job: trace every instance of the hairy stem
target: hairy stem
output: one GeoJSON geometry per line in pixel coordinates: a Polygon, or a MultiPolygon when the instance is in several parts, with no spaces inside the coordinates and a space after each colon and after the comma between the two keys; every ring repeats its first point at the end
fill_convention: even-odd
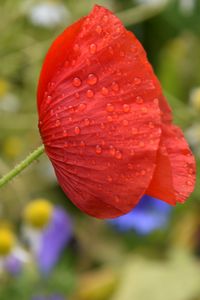
{"type": "Polygon", "coordinates": [[[26,168],[34,161],[43,153],[44,153],[44,145],[42,145],[39,147],[26,157],[22,162],[17,165],[10,171],[1,178],[0,179],[0,187],[4,186],[6,184],[16,176],[19,174],[26,168]]]}

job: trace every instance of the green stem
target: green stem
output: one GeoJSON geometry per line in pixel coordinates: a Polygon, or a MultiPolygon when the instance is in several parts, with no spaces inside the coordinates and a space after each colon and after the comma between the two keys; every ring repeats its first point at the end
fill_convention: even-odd
{"type": "Polygon", "coordinates": [[[20,163],[16,166],[10,171],[1,178],[0,179],[0,187],[4,186],[7,183],[11,180],[16,176],[19,174],[26,168],[43,153],[44,153],[44,145],[42,145],[39,147],[30,154],[20,163]]]}

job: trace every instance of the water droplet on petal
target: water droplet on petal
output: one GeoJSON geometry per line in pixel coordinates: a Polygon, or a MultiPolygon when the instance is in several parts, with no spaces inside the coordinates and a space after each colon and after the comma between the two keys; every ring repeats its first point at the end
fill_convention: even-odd
{"type": "Polygon", "coordinates": [[[112,156],[114,156],[116,152],[116,150],[112,145],[109,147],[109,151],[112,156]]]}
{"type": "Polygon", "coordinates": [[[115,157],[118,159],[122,159],[122,154],[118,149],[115,154],[115,157]]]}
{"type": "Polygon", "coordinates": [[[75,52],[77,52],[81,49],[80,48],[78,44],[75,44],[73,48],[75,52]]]}
{"type": "Polygon", "coordinates": [[[112,182],[113,180],[111,176],[108,176],[107,178],[108,182],[112,182]]]}
{"type": "Polygon", "coordinates": [[[144,170],[143,171],[142,169],[141,174],[143,177],[146,173],[146,171],[144,170]]]}
{"type": "Polygon", "coordinates": [[[47,95],[47,101],[46,101],[48,105],[51,101],[52,99],[52,96],[49,95],[48,97],[47,95]]]}
{"type": "Polygon", "coordinates": [[[113,120],[112,116],[107,116],[107,120],[108,122],[112,122],[113,120]]]}
{"type": "Polygon", "coordinates": [[[128,120],[124,119],[126,120],[123,120],[123,124],[124,126],[128,126],[129,123],[128,120]]]}
{"type": "Polygon", "coordinates": [[[128,169],[131,170],[133,169],[133,165],[130,163],[128,163],[128,169]]]}
{"type": "Polygon", "coordinates": [[[107,23],[108,21],[108,17],[109,16],[105,15],[103,17],[103,22],[107,23]]]}
{"type": "Polygon", "coordinates": [[[158,98],[154,98],[153,102],[155,103],[153,104],[158,104],[159,103],[159,99],[158,98]]]}
{"type": "Polygon", "coordinates": [[[99,35],[102,31],[102,27],[99,25],[97,25],[96,27],[96,31],[99,35]]]}
{"type": "Polygon", "coordinates": [[[187,185],[192,186],[193,185],[192,181],[188,180],[187,183],[187,185]]]}
{"type": "Polygon", "coordinates": [[[80,111],[84,111],[85,110],[87,105],[83,103],[81,103],[80,105],[79,103],[78,110],[80,111]]]}
{"type": "Polygon", "coordinates": [[[137,134],[138,133],[138,129],[134,127],[133,127],[131,131],[132,131],[132,134],[137,134]]]}
{"type": "Polygon", "coordinates": [[[96,150],[95,148],[96,154],[101,154],[102,153],[102,149],[100,145],[96,145],[96,150]]]}
{"type": "Polygon", "coordinates": [[[146,144],[142,141],[139,142],[139,147],[143,148],[145,145],[146,144]]]}
{"type": "Polygon", "coordinates": [[[156,126],[151,122],[149,122],[148,126],[149,124],[149,128],[154,128],[156,126]]]}
{"type": "Polygon", "coordinates": [[[137,96],[136,99],[136,103],[141,104],[144,102],[143,98],[141,96],[137,96]]]}
{"type": "Polygon", "coordinates": [[[113,55],[114,53],[113,49],[110,45],[108,48],[110,54],[113,55]]]}
{"type": "Polygon", "coordinates": [[[85,126],[89,126],[90,124],[90,120],[86,118],[85,120],[84,118],[84,122],[85,126]]]}
{"type": "Polygon", "coordinates": [[[134,84],[137,85],[141,84],[141,80],[142,82],[141,78],[137,77],[135,77],[134,80],[134,84]]]}
{"type": "Polygon", "coordinates": [[[102,95],[106,96],[107,94],[108,96],[109,90],[108,92],[108,88],[104,87],[102,87],[101,91],[102,95]]]}
{"type": "Polygon", "coordinates": [[[118,196],[115,196],[114,199],[116,203],[119,203],[120,199],[118,196]]]}
{"type": "Polygon", "coordinates": [[[60,126],[61,122],[60,124],[60,120],[56,120],[56,127],[60,126]]]}
{"type": "Polygon", "coordinates": [[[143,114],[146,114],[148,111],[149,110],[145,107],[141,107],[143,108],[141,110],[143,114]]]}
{"type": "Polygon", "coordinates": [[[75,134],[78,135],[80,134],[80,128],[76,126],[74,129],[75,134]]]}
{"type": "Polygon", "coordinates": [[[83,141],[81,141],[80,144],[81,147],[85,147],[85,142],[83,141]]]}
{"type": "Polygon", "coordinates": [[[87,90],[86,95],[88,98],[92,98],[94,96],[94,92],[91,90],[87,90]]]}
{"type": "Polygon", "coordinates": [[[79,93],[75,93],[75,96],[78,100],[80,98],[80,94],[79,93]]]}
{"type": "Polygon", "coordinates": [[[91,74],[88,75],[87,82],[89,85],[95,85],[97,83],[97,79],[98,80],[96,75],[91,73],[91,74]]]}
{"type": "Polygon", "coordinates": [[[119,92],[119,87],[118,83],[114,82],[113,82],[111,86],[112,90],[117,92],[118,90],[119,92]]]}
{"type": "Polygon", "coordinates": [[[94,43],[90,45],[89,48],[91,54],[95,54],[97,49],[96,43],[95,45],[94,43]]]}
{"type": "Polygon", "coordinates": [[[69,61],[67,59],[64,64],[64,67],[68,67],[69,65],[69,61]]]}
{"type": "Polygon", "coordinates": [[[80,78],[76,77],[73,79],[73,84],[76,88],[77,87],[81,86],[82,82],[81,82],[80,78]]]}
{"type": "Polygon", "coordinates": [[[63,137],[66,137],[67,135],[67,131],[65,130],[63,130],[63,137]]]}
{"type": "Polygon", "coordinates": [[[128,104],[124,104],[123,107],[123,111],[127,113],[128,112],[130,111],[130,106],[128,104]]]}
{"type": "Polygon", "coordinates": [[[113,112],[114,110],[114,106],[112,104],[108,103],[106,107],[107,112],[113,112]]]}

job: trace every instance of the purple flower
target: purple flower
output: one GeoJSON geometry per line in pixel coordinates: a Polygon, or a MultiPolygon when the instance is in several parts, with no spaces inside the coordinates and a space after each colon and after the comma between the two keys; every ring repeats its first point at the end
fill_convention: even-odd
{"type": "MultiPolygon", "coordinates": [[[[40,246],[37,255],[37,260],[40,271],[45,275],[46,275],[50,272],[57,262],[63,249],[67,246],[72,236],[72,224],[70,219],[66,211],[59,207],[55,207],[53,214],[52,219],[49,224],[44,230],[42,234],[40,246]]],[[[54,300],[54,298],[51,299],[54,300]]]]}
{"type": "Polygon", "coordinates": [[[7,257],[4,262],[4,269],[9,273],[14,276],[18,275],[22,270],[23,265],[22,261],[13,255],[11,255],[7,257]]]}
{"type": "Polygon", "coordinates": [[[137,206],[130,212],[125,215],[107,221],[112,225],[122,232],[133,230],[140,235],[146,235],[157,229],[166,227],[168,223],[171,210],[171,206],[164,202],[146,195],[144,195],[137,206]]]}

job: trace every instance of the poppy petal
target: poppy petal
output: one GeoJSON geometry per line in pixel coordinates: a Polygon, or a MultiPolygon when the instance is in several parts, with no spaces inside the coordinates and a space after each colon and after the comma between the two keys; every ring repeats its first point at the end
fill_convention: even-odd
{"type": "Polygon", "coordinates": [[[161,132],[161,120],[159,104],[157,100],[162,95],[160,86],[146,57],[144,50],[133,34],[127,32],[119,19],[103,7],[95,6],[90,15],[69,29],[73,31],[73,38],[68,41],[68,29],[55,41],[45,61],[40,80],[38,92],[39,127],[46,151],[54,167],[59,182],[64,191],[76,206],[90,215],[101,218],[113,218],[128,212],[136,205],[149,185],[154,171],[156,158],[161,132]],[[54,51],[59,52],[63,47],[64,40],[67,39],[67,56],[61,55],[57,57],[56,69],[53,73],[54,51]],[[74,32],[71,28],[75,28],[74,32]]]}
{"type": "Polygon", "coordinates": [[[162,136],[158,153],[155,172],[153,178],[149,187],[146,192],[149,195],[163,200],[170,204],[174,205],[178,202],[183,203],[188,197],[194,188],[195,182],[195,161],[191,151],[185,139],[181,130],[177,127],[173,125],[168,125],[164,124],[162,127],[162,136]]]}

